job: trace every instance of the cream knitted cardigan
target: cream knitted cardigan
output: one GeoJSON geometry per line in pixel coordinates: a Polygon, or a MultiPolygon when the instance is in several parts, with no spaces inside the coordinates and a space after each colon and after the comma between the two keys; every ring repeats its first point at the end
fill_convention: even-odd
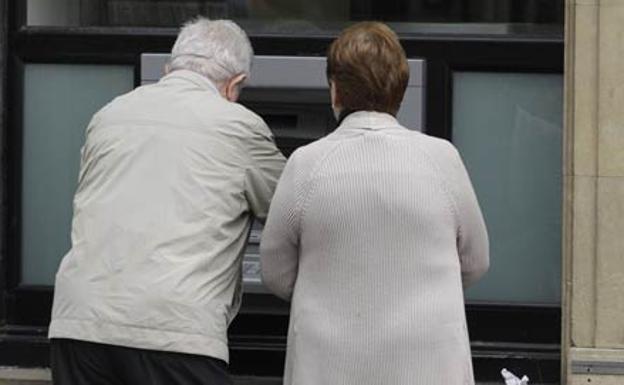
{"type": "Polygon", "coordinates": [[[295,152],[288,162],[273,199],[261,244],[262,275],[265,285],[278,296],[292,301],[284,384],[291,385],[404,385],[453,385],[474,384],[462,288],[478,280],[487,270],[489,263],[487,232],[472,185],[458,153],[449,142],[405,129],[390,115],[372,112],[356,112],[348,117],[334,133],[295,152]]]}

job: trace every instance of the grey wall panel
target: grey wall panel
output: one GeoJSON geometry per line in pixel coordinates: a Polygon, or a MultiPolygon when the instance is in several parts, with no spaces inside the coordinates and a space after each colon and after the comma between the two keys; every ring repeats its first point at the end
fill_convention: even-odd
{"type": "MultiPolygon", "coordinates": [[[[261,89],[277,89],[324,90],[328,88],[326,76],[326,57],[269,56],[255,56],[250,77],[245,87],[261,89]]],[[[407,90],[398,117],[400,122],[408,128],[422,131],[424,119],[425,65],[425,61],[420,59],[409,59],[408,63],[410,68],[410,77],[407,90]]],[[[141,56],[141,84],[147,84],[157,81],[163,74],[164,68],[170,56],[169,54],[158,54],[146,53],[141,56]]]]}
{"type": "MultiPolygon", "coordinates": [[[[253,62],[251,79],[248,85],[252,87],[261,87],[272,88],[276,87],[295,88],[327,88],[325,73],[326,57],[267,56],[256,55],[253,62]]],[[[170,56],[169,54],[157,53],[146,53],[141,56],[141,79],[144,84],[156,81],[163,75],[163,70],[170,56]]],[[[425,61],[420,59],[409,59],[410,73],[409,87],[424,87],[425,61]]]]}
{"type": "Polygon", "coordinates": [[[410,129],[414,130],[423,131],[424,119],[424,106],[424,88],[420,87],[408,87],[404,96],[397,118],[403,125],[410,129]]]}

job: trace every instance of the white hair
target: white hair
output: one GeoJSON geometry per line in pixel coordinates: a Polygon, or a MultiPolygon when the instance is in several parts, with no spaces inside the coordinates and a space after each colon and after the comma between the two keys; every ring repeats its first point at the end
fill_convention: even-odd
{"type": "Polygon", "coordinates": [[[234,22],[227,20],[211,20],[201,17],[186,23],[181,30],[172,49],[172,54],[168,66],[168,71],[183,69],[193,71],[202,75],[219,85],[235,76],[242,74],[249,76],[253,51],[250,41],[244,31],[234,22]]]}

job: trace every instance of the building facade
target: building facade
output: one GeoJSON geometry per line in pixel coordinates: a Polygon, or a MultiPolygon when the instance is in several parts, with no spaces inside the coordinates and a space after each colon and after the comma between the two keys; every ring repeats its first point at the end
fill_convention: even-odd
{"type": "MultiPolygon", "coordinates": [[[[408,57],[426,60],[425,132],[451,140],[463,155],[481,202],[492,241],[492,269],[485,280],[467,293],[467,312],[477,380],[498,381],[501,367],[528,374],[537,383],[618,383],[617,373],[624,373],[623,337],[624,291],[623,225],[624,211],[624,104],[618,60],[624,57],[624,47],[619,38],[624,32],[624,0],[526,1],[522,0],[320,1],[316,2],[221,0],[204,1],[116,0],[0,0],[0,56],[2,181],[0,287],[0,367],[40,368],[48,366],[46,334],[56,267],[68,247],[71,205],[84,129],[91,115],[110,99],[135,87],[140,81],[140,54],[169,52],[180,23],[196,14],[236,19],[249,32],[256,54],[274,56],[323,56],[329,43],[348,22],[371,19],[386,20],[399,34],[408,57]]],[[[243,375],[280,376],[283,365],[288,306],[266,294],[246,293],[242,312],[230,329],[232,372],[243,375]]],[[[283,150],[299,144],[285,129],[276,137],[283,150]]],[[[268,125],[290,123],[267,113],[268,125]]]]}
{"type": "Polygon", "coordinates": [[[621,40],[624,29],[624,1],[570,1],[566,7],[566,66],[564,171],[563,284],[563,331],[562,344],[564,376],[569,384],[618,384],[624,382],[624,325],[621,321],[624,314],[624,303],[621,299],[624,292],[624,242],[622,236],[624,225],[624,121],[621,62],[624,58],[624,45],[621,40]]]}

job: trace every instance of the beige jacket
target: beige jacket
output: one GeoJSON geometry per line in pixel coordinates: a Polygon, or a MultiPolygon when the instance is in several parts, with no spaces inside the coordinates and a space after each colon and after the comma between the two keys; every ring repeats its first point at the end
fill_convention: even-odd
{"type": "Polygon", "coordinates": [[[228,361],[227,327],[238,311],[241,297],[241,263],[252,216],[264,217],[285,160],[275,145],[270,131],[262,119],[242,106],[224,100],[209,80],[191,71],[174,71],[156,84],[142,87],[116,99],[95,115],[87,130],[87,137],[83,148],[78,188],[75,197],[72,230],[72,248],[64,258],[57,274],[52,320],[49,331],[50,338],[68,338],[131,347],[206,355],[228,361]]]}
{"type": "Polygon", "coordinates": [[[465,314],[462,283],[466,286],[478,280],[489,267],[488,240],[485,225],[470,181],[458,153],[450,143],[404,128],[390,115],[371,112],[358,112],[348,116],[334,133],[295,152],[289,160],[278,185],[264,231],[261,246],[262,275],[265,285],[280,297],[292,301],[284,384],[291,385],[371,385],[388,384],[465,385],[474,383],[465,314]]]}

